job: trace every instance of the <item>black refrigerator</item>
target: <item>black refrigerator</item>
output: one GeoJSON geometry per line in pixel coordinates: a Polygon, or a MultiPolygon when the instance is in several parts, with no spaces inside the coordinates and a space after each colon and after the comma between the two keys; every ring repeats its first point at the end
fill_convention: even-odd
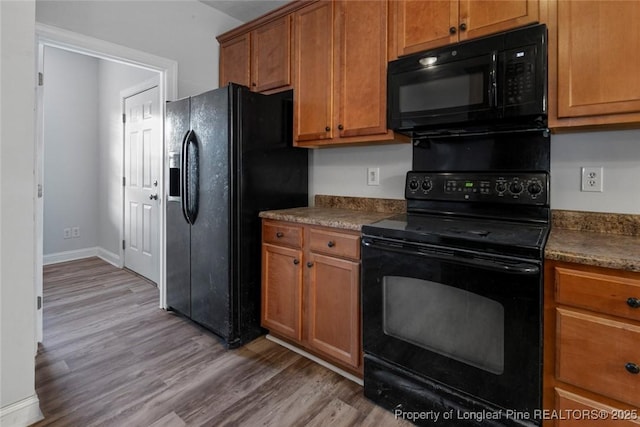
{"type": "Polygon", "coordinates": [[[166,213],[166,299],[168,308],[187,317],[221,337],[228,348],[238,347],[260,335],[261,243],[260,211],[308,205],[308,155],[306,149],[292,147],[292,91],[269,95],[250,92],[246,87],[232,84],[200,95],[168,103],[166,107],[165,138],[168,185],[166,213]]]}

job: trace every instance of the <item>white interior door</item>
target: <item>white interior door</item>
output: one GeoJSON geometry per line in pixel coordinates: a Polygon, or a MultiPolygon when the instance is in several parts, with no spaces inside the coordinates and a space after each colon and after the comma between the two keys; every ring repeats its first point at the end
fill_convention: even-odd
{"type": "Polygon", "coordinates": [[[159,279],[160,240],[159,217],[162,197],[159,193],[159,183],[161,179],[161,146],[162,112],[159,95],[159,90],[157,86],[125,98],[124,106],[125,114],[124,151],[124,266],[157,283],[159,279]]]}

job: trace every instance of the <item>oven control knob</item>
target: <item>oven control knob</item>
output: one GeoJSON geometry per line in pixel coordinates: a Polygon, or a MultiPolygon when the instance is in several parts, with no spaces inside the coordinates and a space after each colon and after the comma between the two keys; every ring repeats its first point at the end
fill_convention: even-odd
{"type": "Polygon", "coordinates": [[[499,193],[503,193],[507,190],[506,185],[504,182],[498,182],[496,185],[496,191],[499,193]]]}
{"type": "Polygon", "coordinates": [[[520,194],[523,190],[523,185],[516,181],[511,183],[509,189],[512,194],[520,194]]]}
{"type": "Polygon", "coordinates": [[[541,193],[542,191],[542,186],[537,182],[533,182],[529,184],[527,189],[530,194],[534,196],[535,196],[541,193]]]}
{"type": "Polygon", "coordinates": [[[426,192],[430,191],[432,187],[432,181],[428,179],[424,181],[423,181],[421,186],[422,190],[423,190],[426,192]]]}
{"type": "Polygon", "coordinates": [[[419,188],[419,184],[417,180],[415,179],[411,179],[408,185],[411,190],[416,190],[419,188]]]}

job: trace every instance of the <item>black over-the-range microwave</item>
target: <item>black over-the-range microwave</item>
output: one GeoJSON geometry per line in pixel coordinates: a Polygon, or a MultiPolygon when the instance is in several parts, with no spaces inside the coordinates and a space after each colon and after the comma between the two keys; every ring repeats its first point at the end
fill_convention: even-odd
{"type": "Polygon", "coordinates": [[[458,129],[491,129],[527,127],[546,127],[547,109],[547,30],[545,24],[535,24],[502,33],[410,55],[391,62],[388,66],[388,127],[398,132],[413,136],[423,133],[454,132],[458,129]]]}

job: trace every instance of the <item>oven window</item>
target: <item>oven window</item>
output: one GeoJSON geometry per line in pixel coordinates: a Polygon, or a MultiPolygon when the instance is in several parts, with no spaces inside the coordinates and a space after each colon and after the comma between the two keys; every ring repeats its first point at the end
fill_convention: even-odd
{"type": "Polygon", "coordinates": [[[385,334],[406,341],[423,348],[498,375],[504,371],[504,307],[498,302],[468,291],[434,282],[412,278],[395,276],[385,276],[383,280],[383,329],[385,334]]]}
{"type": "Polygon", "coordinates": [[[472,73],[430,80],[424,80],[417,83],[404,85],[399,87],[399,102],[400,112],[405,113],[437,110],[483,104],[485,102],[484,95],[485,91],[484,72],[472,73]]]}

